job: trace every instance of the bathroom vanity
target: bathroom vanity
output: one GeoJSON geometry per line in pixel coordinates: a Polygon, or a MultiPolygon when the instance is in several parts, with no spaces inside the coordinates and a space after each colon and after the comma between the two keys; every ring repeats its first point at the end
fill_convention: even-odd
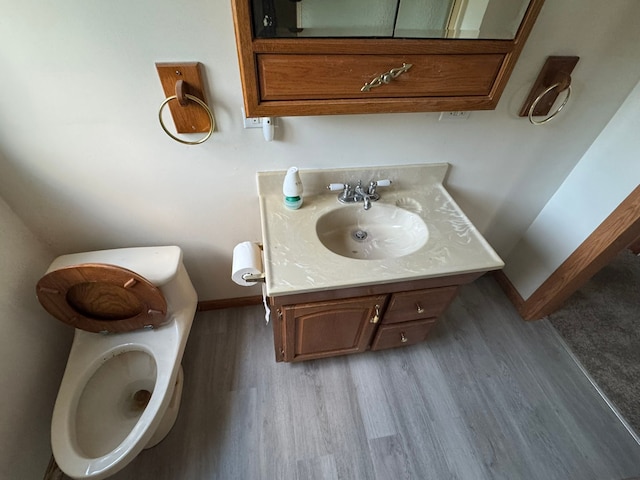
{"type": "Polygon", "coordinates": [[[503,262],[479,233],[444,188],[443,183],[448,167],[447,163],[387,167],[321,170],[302,170],[300,174],[305,192],[302,209],[290,211],[283,206],[282,183],[285,172],[259,172],[257,176],[261,210],[266,291],[272,311],[276,361],[299,361],[411,345],[425,340],[439,317],[454,299],[460,285],[471,282],[487,271],[502,268],[503,262]],[[355,185],[386,179],[393,181],[390,186],[377,189],[380,199],[372,202],[366,211],[363,202],[340,203],[336,192],[329,192],[326,187],[332,183],[355,185]]]}

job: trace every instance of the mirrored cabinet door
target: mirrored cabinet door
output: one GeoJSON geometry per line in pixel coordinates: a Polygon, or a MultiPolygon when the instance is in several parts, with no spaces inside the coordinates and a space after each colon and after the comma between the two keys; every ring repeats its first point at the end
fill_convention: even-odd
{"type": "Polygon", "coordinates": [[[480,39],[513,39],[528,7],[530,0],[378,0],[374,2],[367,0],[252,0],[252,10],[254,34],[257,38],[325,37],[358,38],[364,37],[391,38],[457,38],[480,39]]]}
{"type": "Polygon", "coordinates": [[[545,0],[350,0],[232,0],[239,62],[246,115],[251,117],[341,114],[452,111],[494,109],[497,103],[545,0]]]}

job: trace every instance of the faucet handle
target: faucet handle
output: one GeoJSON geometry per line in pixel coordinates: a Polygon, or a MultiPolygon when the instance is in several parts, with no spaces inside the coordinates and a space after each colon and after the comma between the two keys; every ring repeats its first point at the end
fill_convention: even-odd
{"type": "Polygon", "coordinates": [[[392,181],[388,179],[382,179],[384,180],[373,181],[372,180],[370,184],[368,190],[369,195],[377,195],[376,192],[377,187],[382,186],[387,186],[391,185],[392,181]]]}
{"type": "Polygon", "coordinates": [[[342,190],[338,197],[339,201],[345,203],[349,202],[352,198],[353,194],[353,188],[350,184],[332,183],[327,186],[327,190],[333,191],[337,191],[342,190]]]}

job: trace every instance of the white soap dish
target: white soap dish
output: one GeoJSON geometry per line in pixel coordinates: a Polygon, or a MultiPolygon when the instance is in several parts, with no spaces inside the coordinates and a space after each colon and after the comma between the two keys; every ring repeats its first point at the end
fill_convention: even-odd
{"type": "Polygon", "coordinates": [[[398,207],[414,213],[419,214],[423,211],[422,205],[417,201],[411,198],[401,198],[396,201],[396,206],[398,207]]]}

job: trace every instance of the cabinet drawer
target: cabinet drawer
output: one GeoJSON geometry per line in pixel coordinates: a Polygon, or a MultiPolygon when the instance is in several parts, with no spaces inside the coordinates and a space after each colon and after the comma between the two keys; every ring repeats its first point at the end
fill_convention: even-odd
{"type": "Polygon", "coordinates": [[[262,101],[287,100],[351,99],[414,97],[484,96],[489,94],[505,57],[504,54],[413,55],[332,55],[258,54],[257,59],[259,78],[260,96],[262,101]],[[361,88],[375,78],[395,68],[402,67],[403,63],[412,64],[411,68],[386,84],[373,88],[367,92],[361,92],[361,88]]]}
{"type": "Polygon", "coordinates": [[[382,319],[382,324],[389,324],[398,322],[402,322],[439,316],[449,305],[455,297],[458,287],[456,286],[445,287],[413,291],[408,292],[394,293],[391,298],[389,305],[382,319]]]}
{"type": "Polygon", "coordinates": [[[415,344],[425,340],[429,332],[436,323],[436,319],[428,319],[380,326],[372,343],[371,350],[379,350],[415,344]]]}

